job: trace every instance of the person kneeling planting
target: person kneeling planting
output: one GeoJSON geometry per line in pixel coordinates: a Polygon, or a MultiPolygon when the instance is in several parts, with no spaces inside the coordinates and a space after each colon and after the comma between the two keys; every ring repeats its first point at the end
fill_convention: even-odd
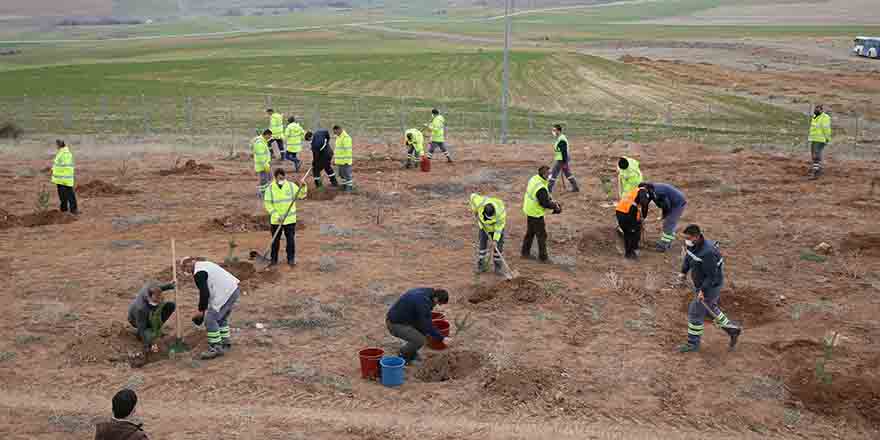
{"type": "Polygon", "coordinates": [[[447,345],[451,343],[451,338],[445,338],[433,324],[431,312],[435,306],[447,304],[449,299],[448,291],[442,289],[426,288],[414,288],[404,293],[388,311],[386,322],[387,328],[392,335],[406,341],[400,351],[400,356],[405,360],[407,365],[418,359],[418,351],[425,345],[427,336],[446,343],[447,345]]]}
{"type": "Polygon", "coordinates": [[[128,321],[137,331],[138,338],[143,342],[144,354],[159,352],[158,343],[162,335],[162,327],[175,311],[176,306],[175,302],[164,302],[163,297],[163,292],[174,288],[174,283],[160,284],[155,281],[148,281],[140,290],[128,308],[128,321]]]}

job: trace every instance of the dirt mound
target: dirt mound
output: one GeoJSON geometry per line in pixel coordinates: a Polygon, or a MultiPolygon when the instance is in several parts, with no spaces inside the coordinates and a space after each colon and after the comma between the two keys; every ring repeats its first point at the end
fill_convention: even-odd
{"type": "Polygon", "coordinates": [[[39,213],[33,213],[22,216],[17,216],[4,211],[0,210],[0,230],[15,227],[33,227],[60,224],[67,224],[76,221],[76,216],[71,215],[57,210],[52,210],[39,213]]]}
{"type": "Polygon", "coordinates": [[[105,182],[101,180],[97,179],[82,185],[77,186],[76,191],[78,195],[93,197],[123,195],[133,194],[137,193],[137,191],[125,189],[110,183],[105,182]]]}
{"type": "MultiPolygon", "coordinates": [[[[731,289],[722,290],[719,306],[724,313],[731,319],[740,322],[745,327],[755,327],[772,322],[777,319],[775,306],[770,302],[768,294],[764,291],[746,286],[737,286],[731,289]]],[[[695,295],[688,295],[683,298],[682,310],[686,312],[691,301],[695,299],[695,295]]],[[[705,319],[710,322],[712,317],[707,314],[705,319]]]]}
{"type": "Polygon", "coordinates": [[[426,382],[439,382],[463,378],[478,370],[481,366],[483,360],[481,355],[475,352],[467,351],[447,351],[440,352],[427,358],[422,366],[416,373],[416,377],[420,380],[426,382]]]}
{"type": "MultiPolygon", "coordinates": [[[[848,376],[841,373],[832,373],[830,383],[823,382],[819,379],[814,365],[816,361],[809,359],[786,383],[789,390],[791,399],[802,403],[804,407],[813,412],[835,417],[842,417],[855,422],[862,421],[874,429],[880,427],[880,380],[863,376],[848,376]]],[[[828,365],[834,365],[832,360],[828,365]]]]}
{"type": "MultiPolygon", "coordinates": [[[[135,367],[140,367],[148,363],[159,361],[168,358],[168,350],[175,341],[172,326],[165,326],[163,338],[159,342],[159,353],[152,353],[145,357],[143,355],[143,344],[138,340],[134,328],[127,323],[115,321],[108,326],[100,328],[95,332],[81,335],[64,349],[64,355],[74,363],[116,363],[125,362],[135,367]]],[[[193,350],[203,339],[197,331],[183,337],[185,343],[193,350]]]]}
{"type": "MultiPolygon", "coordinates": [[[[270,220],[268,214],[262,215],[252,215],[239,213],[223,217],[214,219],[208,222],[205,228],[209,230],[216,230],[231,233],[239,233],[263,231],[270,231],[270,220]]],[[[302,230],[306,228],[304,221],[298,219],[296,226],[296,230],[302,230]]]]}
{"type": "Polygon", "coordinates": [[[209,173],[215,169],[211,164],[200,164],[193,160],[187,160],[183,166],[176,165],[170,169],[161,170],[157,173],[162,176],[177,175],[192,175],[209,173]]]}
{"type": "Polygon", "coordinates": [[[529,402],[539,398],[554,386],[553,377],[559,376],[548,370],[524,368],[519,368],[502,371],[488,379],[484,384],[484,389],[488,392],[514,402],[529,402]]]}
{"type": "Polygon", "coordinates": [[[270,230],[270,223],[268,214],[264,215],[252,215],[240,213],[213,219],[207,225],[208,229],[221,230],[228,233],[237,233],[261,231],[266,231],[270,230]]]}
{"type": "Polygon", "coordinates": [[[339,194],[339,190],[335,188],[331,187],[321,187],[321,189],[310,189],[306,196],[306,200],[326,201],[335,199],[339,194]]]}
{"type": "Polygon", "coordinates": [[[536,281],[526,278],[519,277],[514,279],[502,281],[486,289],[479,289],[473,292],[468,298],[468,302],[475,304],[491,301],[497,298],[504,300],[511,300],[518,303],[536,303],[549,297],[549,292],[545,289],[536,281]]]}
{"type": "Polygon", "coordinates": [[[880,233],[849,233],[842,241],[840,246],[841,250],[849,252],[858,252],[865,256],[880,257],[880,233]]]}

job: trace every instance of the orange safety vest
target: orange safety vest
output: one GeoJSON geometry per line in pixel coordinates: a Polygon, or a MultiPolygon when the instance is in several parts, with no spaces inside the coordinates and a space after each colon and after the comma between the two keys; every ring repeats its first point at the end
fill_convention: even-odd
{"type": "MultiPolygon", "coordinates": [[[[628,214],[630,210],[635,203],[639,192],[643,188],[636,188],[625,195],[617,204],[616,211],[621,213],[628,214]]],[[[636,216],[636,220],[639,221],[641,220],[641,211],[637,207],[636,216]]]]}

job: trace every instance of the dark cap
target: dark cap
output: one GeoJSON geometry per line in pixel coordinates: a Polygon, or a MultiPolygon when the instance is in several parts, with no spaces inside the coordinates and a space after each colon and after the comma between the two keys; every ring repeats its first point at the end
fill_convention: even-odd
{"type": "Polygon", "coordinates": [[[434,289],[432,296],[434,298],[437,300],[438,304],[447,304],[449,300],[449,295],[447,291],[443,289],[434,289]]]}
{"type": "Polygon", "coordinates": [[[132,389],[123,389],[114,396],[112,400],[112,404],[113,416],[118,419],[123,419],[132,414],[137,403],[137,395],[132,389]]]}
{"type": "Polygon", "coordinates": [[[618,168],[622,170],[628,169],[629,165],[629,163],[627,159],[623,157],[621,157],[618,162],[618,168]]]}

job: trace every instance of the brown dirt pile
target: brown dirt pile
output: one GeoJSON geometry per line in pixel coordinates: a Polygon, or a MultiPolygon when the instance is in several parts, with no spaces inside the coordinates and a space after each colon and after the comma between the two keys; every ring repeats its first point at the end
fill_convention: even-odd
{"type": "Polygon", "coordinates": [[[330,187],[323,187],[320,189],[309,189],[309,190],[306,196],[306,200],[326,201],[335,199],[339,195],[339,191],[337,189],[330,187]]]}
{"type": "MultiPolygon", "coordinates": [[[[241,233],[263,231],[270,231],[270,222],[268,214],[264,215],[254,215],[239,213],[223,217],[214,219],[208,222],[205,228],[208,230],[215,230],[230,233],[241,233]]],[[[296,230],[302,230],[306,229],[306,223],[298,218],[296,225],[296,230]]]]}
{"type": "Polygon", "coordinates": [[[209,173],[215,169],[211,164],[200,164],[193,160],[187,160],[182,167],[175,164],[175,167],[170,169],[160,170],[158,174],[162,176],[177,175],[192,175],[209,173]]]}
{"type": "Polygon", "coordinates": [[[67,224],[76,221],[76,217],[72,215],[64,213],[58,210],[52,210],[39,213],[33,213],[22,216],[16,216],[0,209],[0,230],[16,227],[33,227],[60,224],[67,224]]]}
{"type": "Polygon", "coordinates": [[[207,225],[208,229],[215,230],[221,230],[228,233],[238,233],[262,231],[266,231],[270,230],[270,223],[268,214],[264,215],[252,215],[239,213],[211,220],[207,225]]]}
{"type": "Polygon", "coordinates": [[[137,191],[125,189],[110,183],[103,181],[99,179],[95,179],[85,184],[77,186],[76,191],[78,195],[90,197],[110,196],[135,194],[137,191]]]}
{"type": "MultiPolygon", "coordinates": [[[[731,319],[740,322],[745,327],[755,327],[773,322],[778,319],[775,305],[771,302],[769,293],[765,291],[746,286],[735,286],[731,289],[722,290],[719,306],[724,313],[731,319]]],[[[686,312],[691,301],[695,299],[695,295],[688,295],[683,298],[682,310],[686,312]]],[[[710,322],[712,317],[707,314],[705,319],[710,322]]]]}
{"type": "MultiPolygon", "coordinates": [[[[799,401],[810,411],[834,417],[842,417],[857,423],[861,421],[875,429],[880,427],[880,380],[870,377],[850,375],[832,372],[830,384],[821,382],[817,376],[815,368],[815,359],[804,359],[803,366],[792,377],[786,381],[792,399],[799,401]]],[[[833,366],[833,360],[826,365],[833,366]]]]}
{"type": "Polygon", "coordinates": [[[475,352],[467,351],[445,351],[429,357],[425,361],[423,365],[416,373],[416,377],[420,380],[426,382],[439,382],[463,378],[471,374],[479,369],[482,363],[482,356],[475,352]]]}
{"type": "Polygon", "coordinates": [[[518,303],[535,303],[549,298],[549,292],[545,289],[536,281],[526,278],[521,277],[502,281],[486,289],[479,289],[473,292],[468,298],[468,302],[475,304],[491,301],[497,298],[507,301],[512,301],[518,303]]]}
{"type": "MultiPolygon", "coordinates": [[[[114,321],[108,326],[99,328],[94,332],[81,335],[68,345],[64,351],[65,356],[74,363],[113,363],[126,362],[135,367],[140,367],[147,363],[168,359],[168,350],[175,341],[173,334],[173,327],[165,325],[163,338],[159,343],[159,353],[152,353],[145,357],[143,355],[143,345],[138,339],[133,328],[128,323],[114,321]]],[[[184,342],[192,348],[196,347],[203,339],[198,332],[183,336],[184,342]]]]}

